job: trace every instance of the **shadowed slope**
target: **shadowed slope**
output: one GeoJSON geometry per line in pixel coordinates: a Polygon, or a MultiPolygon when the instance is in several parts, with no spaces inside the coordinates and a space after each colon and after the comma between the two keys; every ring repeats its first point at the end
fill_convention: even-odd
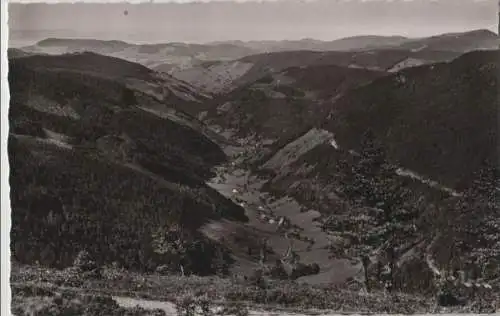
{"type": "MultiPolygon", "coordinates": [[[[227,160],[220,147],[197,130],[176,122],[184,120],[171,115],[174,120],[148,112],[149,108],[169,110],[159,100],[96,71],[77,71],[77,65],[65,63],[74,56],[62,56],[62,60],[41,66],[39,62],[26,58],[11,60],[9,78],[11,92],[9,157],[11,166],[11,193],[13,216],[12,248],[14,257],[21,262],[32,263],[38,260],[43,264],[61,267],[69,265],[79,251],[84,249],[92,253],[99,264],[108,264],[114,261],[129,269],[151,270],[162,264],[174,263],[173,270],[178,272],[177,255],[160,250],[161,236],[177,226],[181,228],[174,232],[187,248],[180,259],[187,273],[209,274],[214,273],[230,262],[224,247],[205,238],[196,230],[208,221],[224,219],[246,221],[243,210],[204,184],[207,179],[213,176],[212,167],[227,160]]],[[[149,71],[141,66],[131,65],[131,69],[125,71],[130,77],[147,75],[149,71]]],[[[92,55],[89,64],[93,65],[92,58],[100,58],[92,55]]]]}
{"type": "Polygon", "coordinates": [[[469,53],[449,63],[418,67],[406,70],[396,75],[379,79],[367,86],[354,90],[336,102],[325,127],[334,133],[341,147],[359,149],[358,139],[368,127],[372,130],[388,149],[391,159],[410,169],[431,177],[451,187],[458,187],[471,181],[470,177],[482,162],[487,161],[493,165],[497,163],[496,153],[497,143],[496,135],[498,104],[498,56],[498,51],[469,53]]]}

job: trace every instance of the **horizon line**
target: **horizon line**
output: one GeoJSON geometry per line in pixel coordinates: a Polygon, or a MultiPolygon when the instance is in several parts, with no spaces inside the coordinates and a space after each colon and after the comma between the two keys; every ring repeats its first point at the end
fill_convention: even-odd
{"type": "MultiPolygon", "coordinates": [[[[462,34],[480,31],[488,31],[499,36],[498,29],[482,28],[474,28],[463,31],[454,31],[434,34],[426,36],[412,37],[399,34],[384,34],[362,33],[356,35],[340,37],[328,40],[311,37],[306,37],[291,39],[292,38],[272,39],[252,39],[246,40],[236,39],[201,41],[154,41],[141,43],[128,40],[116,39],[104,39],[96,37],[92,35],[80,35],[68,37],[64,37],[48,36],[42,39],[34,41],[31,45],[35,45],[43,41],[48,40],[91,40],[105,42],[119,42],[133,46],[148,45],[184,44],[212,45],[236,42],[244,43],[261,42],[283,42],[287,41],[292,42],[313,41],[325,43],[360,37],[383,37],[387,38],[394,37],[398,37],[405,38],[409,40],[414,40],[432,37],[457,34],[462,34]]],[[[26,30],[18,29],[16,30],[8,29],[9,35],[13,32],[45,32],[72,31],[68,29],[24,29],[26,30]]],[[[9,43],[11,39],[11,36],[9,36],[9,43]]]]}

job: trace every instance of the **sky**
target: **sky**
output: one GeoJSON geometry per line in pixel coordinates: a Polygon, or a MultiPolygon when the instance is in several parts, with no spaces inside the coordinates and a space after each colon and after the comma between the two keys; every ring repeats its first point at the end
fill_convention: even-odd
{"type": "Polygon", "coordinates": [[[323,40],[329,40],[358,35],[400,35],[412,37],[420,37],[449,32],[457,32],[481,28],[496,31],[498,0],[293,0],[278,0],[242,1],[244,2],[207,0],[194,3],[143,3],[139,4],[123,3],[115,4],[105,3],[49,4],[45,3],[29,4],[9,4],[10,41],[36,41],[48,37],[112,39],[139,43],[152,42],[204,42],[228,40],[271,40],[313,38],[323,40]]]}

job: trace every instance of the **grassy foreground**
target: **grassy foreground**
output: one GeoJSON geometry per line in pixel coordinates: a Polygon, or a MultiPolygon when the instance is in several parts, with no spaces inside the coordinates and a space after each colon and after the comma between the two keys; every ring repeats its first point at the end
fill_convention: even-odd
{"type": "MultiPolygon", "coordinates": [[[[215,277],[184,277],[136,274],[112,269],[104,269],[101,277],[86,276],[69,270],[61,271],[32,266],[12,266],[11,280],[13,312],[17,315],[27,315],[26,308],[34,304],[40,306],[59,303],[73,306],[79,302],[90,312],[86,314],[82,312],[68,315],[163,315],[162,311],[146,311],[138,308],[133,310],[120,308],[109,296],[122,296],[162,301],[180,302],[189,297],[195,300],[203,298],[213,304],[242,306],[252,310],[266,310],[316,313],[322,310],[340,313],[374,314],[383,313],[413,314],[418,313],[455,312],[480,312],[477,305],[464,306],[454,309],[443,309],[436,304],[435,300],[425,297],[395,293],[391,295],[382,292],[366,293],[362,291],[323,286],[315,286],[305,285],[294,282],[283,282],[269,281],[258,284],[254,282],[237,278],[223,279],[215,277]]],[[[31,315],[47,315],[46,313],[30,314],[31,315]]],[[[51,315],[60,315],[52,310],[51,315]]]]}

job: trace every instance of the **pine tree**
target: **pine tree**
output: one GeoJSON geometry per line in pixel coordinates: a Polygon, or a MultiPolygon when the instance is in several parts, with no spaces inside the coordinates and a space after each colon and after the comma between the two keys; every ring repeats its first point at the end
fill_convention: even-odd
{"type": "MultiPolygon", "coordinates": [[[[384,257],[388,262],[388,289],[393,287],[393,274],[399,246],[411,236],[416,234],[414,223],[425,200],[414,201],[407,182],[396,174],[397,167],[389,162],[384,148],[377,140],[371,131],[367,131],[363,136],[361,143],[362,148],[359,154],[359,158],[351,168],[347,168],[347,162],[340,165],[341,182],[343,186],[342,192],[359,213],[350,212],[349,216],[342,217],[336,216],[330,218],[330,227],[339,232],[341,237],[348,240],[348,254],[360,258],[367,274],[371,256],[384,257]]],[[[365,277],[369,290],[368,273],[365,277]]]]}
{"type": "Polygon", "coordinates": [[[174,225],[168,228],[161,228],[153,233],[153,248],[155,253],[166,258],[166,260],[178,267],[178,268],[183,276],[185,272],[185,265],[187,260],[189,244],[182,232],[182,228],[178,226],[174,225]]]}
{"type": "MultiPolygon", "coordinates": [[[[463,197],[458,201],[459,215],[461,219],[459,223],[462,223],[465,229],[465,236],[469,239],[475,240],[475,246],[471,250],[469,257],[475,259],[475,264],[483,269],[485,275],[486,273],[485,268],[492,270],[496,269],[497,278],[500,265],[500,205],[496,195],[498,184],[498,169],[484,164],[482,168],[476,173],[470,187],[465,192],[463,197]]],[[[486,274],[492,274],[490,271],[486,274]]]]}

